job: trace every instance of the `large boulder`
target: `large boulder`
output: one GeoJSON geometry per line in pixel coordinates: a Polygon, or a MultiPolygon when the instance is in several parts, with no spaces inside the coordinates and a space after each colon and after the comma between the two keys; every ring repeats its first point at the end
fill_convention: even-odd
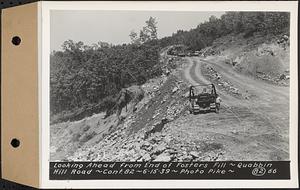
{"type": "Polygon", "coordinates": [[[172,158],[168,153],[164,153],[159,155],[155,158],[154,162],[169,162],[173,159],[172,158]]]}

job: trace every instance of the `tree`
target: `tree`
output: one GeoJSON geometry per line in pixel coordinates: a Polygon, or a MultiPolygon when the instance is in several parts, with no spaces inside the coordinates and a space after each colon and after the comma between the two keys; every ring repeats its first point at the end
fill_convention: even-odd
{"type": "Polygon", "coordinates": [[[143,27],[143,30],[140,31],[139,39],[141,43],[146,43],[144,42],[150,41],[150,36],[147,31],[146,27],[143,27]]]}
{"type": "Polygon", "coordinates": [[[139,33],[139,38],[138,35],[135,31],[131,31],[129,35],[132,44],[140,44],[148,42],[153,40],[157,40],[158,39],[157,34],[157,23],[155,18],[154,17],[150,17],[147,21],[145,21],[146,24],[139,33]]]}
{"type": "Polygon", "coordinates": [[[56,116],[58,117],[51,117],[56,123],[58,120],[54,118],[66,119],[63,115],[72,115],[74,121],[92,113],[96,113],[110,109],[113,105],[114,97],[122,88],[136,84],[143,84],[146,80],[161,75],[161,68],[154,67],[159,64],[159,47],[155,44],[151,42],[139,45],[129,44],[117,45],[113,46],[104,42],[96,44],[88,45],[70,40],[63,43],[63,50],[53,52],[50,56],[50,106],[51,116],[56,116]],[[75,115],[82,112],[80,117],[75,115]]]}
{"type": "Polygon", "coordinates": [[[157,23],[155,18],[154,17],[150,17],[149,20],[146,21],[146,27],[143,28],[147,31],[147,32],[150,38],[150,40],[156,40],[157,38],[157,23]]]}
{"type": "Polygon", "coordinates": [[[64,42],[62,46],[63,50],[68,51],[74,52],[77,51],[81,51],[85,48],[82,47],[84,46],[83,42],[80,41],[76,43],[72,40],[68,40],[64,42]]]}
{"type": "Polygon", "coordinates": [[[129,35],[130,39],[131,39],[131,43],[134,44],[140,44],[140,40],[137,33],[136,32],[132,30],[129,35]]]}

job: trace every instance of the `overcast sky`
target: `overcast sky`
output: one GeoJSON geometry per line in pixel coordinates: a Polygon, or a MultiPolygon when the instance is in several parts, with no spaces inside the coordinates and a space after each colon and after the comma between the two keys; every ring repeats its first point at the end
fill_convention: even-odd
{"type": "Polygon", "coordinates": [[[116,44],[130,43],[129,33],[133,30],[137,32],[145,25],[145,21],[151,16],[156,18],[158,30],[158,37],[160,38],[171,35],[178,30],[189,30],[196,27],[200,23],[208,20],[208,18],[212,15],[219,17],[225,12],[194,12],[148,11],[73,11],[75,10],[67,11],[60,11],[51,11],[51,51],[56,50],[61,50],[61,46],[64,41],[71,39],[74,41],[81,41],[88,45],[101,41],[116,44]]]}

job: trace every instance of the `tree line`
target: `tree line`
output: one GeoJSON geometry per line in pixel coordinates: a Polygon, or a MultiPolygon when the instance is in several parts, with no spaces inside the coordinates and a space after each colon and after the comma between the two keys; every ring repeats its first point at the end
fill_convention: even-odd
{"type": "Polygon", "coordinates": [[[50,114],[53,116],[58,114],[67,115],[89,107],[95,107],[95,110],[102,111],[109,109],[114,105],[115,98],[120,90],[134,84],[139,85],[143,84],[147,80],[163,73],[159,64],[159,49],[157,39],[156,22],[154,18],[150,17],[146,24],[142,29],[139,36],[134,36],[133,31],[130,35],[131,39],[136,41],[130,44],[113,45],[103,42],[99,42],[90,46],[82,44],[84,42],[75,42],[71,40],[65,41],[62,45],[62,51],[55,51],[50,54],[50,114]]]}
{"type": "Polygon", "coordinates": [[[106,110],[110,108],[114,105],[114,99],[120,90],[131,85],[135,84],[139,85],[151,78],[161,75],[162,72],[159,60],[159,50],[170,45],[180,44],[184,45],[190,50],[199,50],[211,45],[214,40],[225,35],[243,33],[245,38],[252,36],[255,32],[264,35],[275,35],[280,34],[289,28],[289,13],[283,12],[226,12],[220,19],[212,15],[207,22],[201,23],[195,28],[188,31],[179,30],[171,36],[160,39],[157,38],[157,22],[155,18],[151,17],[145,22],[145,26],[138,32],[132,31],[129,35],[131,42],[130,44],[114,45],[102,42],[89,46],[85,45],[81,42],[75,42],[69,39],[63,43],[61,51],[55,51],[51,53],[50,60],[50,113],[52,116],[70,113],[90,107],[96,106],[97,112],[106,110]]]}
{"type": "Polygon", "coordinates": [[[171,36],[160,39],[160,46],[165,46],[173,44],[182,44],[186,45],[188,49],[193,50],[200,50],[206,47],[211,45],[214,40],[220,37],[230,34],[243,34],[245,38],[252,37],[255,33],[259,33],[261,35],[277,35],[285,32],[289,35],[288,31],[290,22],[290,14],[287,12],[227,12],[220,17],[222,18],[216,18],[215,16],[211,16],[207,22],[201,23],[195,28],[188,31],[179,30],[171,36]]]}
{"type": "Polygon", "coordinates": [[[71,110],[82,106],[86,104],[93,104],[98,103],[98,101],[108,96],[112,96],[118,93],[123,88],[133,84],[142,84],[148,79],[161,74],[160,68],[158,66],[158,47],[152,45],[146,44],[139,46],[131,45],[121,46],[114,46],[110,48],[99,48],[95,50],[91,48],[84,50],[80,44],[72,41],[68,41],[69,48],[61,52],[56,52],[51,55],[51,74],[50,78],[51,100],[51,109],[52,113],[58,113],[65,110],[71,110]]]}

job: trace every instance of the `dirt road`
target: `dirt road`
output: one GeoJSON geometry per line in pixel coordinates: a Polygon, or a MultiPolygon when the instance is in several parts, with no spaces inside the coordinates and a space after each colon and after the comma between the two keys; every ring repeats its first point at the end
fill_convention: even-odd
{"type": "MultiPolygon", "coordinates": [[[[289,160],[289,94],[288,87],[281,87],[268,84],[262,81],[247,77],[234,71],[231,67],[217,60],[203,60],[198,57],[186,57],[182,59],[183,65],[167,78],[156,79],[144,86],[145,90],[151,90],[147,100],[140,101],[138,110],[125,113],[126,117],[123,123],[120,123],[116,115],[105,118],[100,114],[74,122],[66,122],[51,126],[51,160],[110,161],[200,161],[218,161],[239,160],[264,161],[289,160]],[[193,84],[214,83],[222,100],[220,113],[190,114],[187,109],[188,100],[186,94],[188,87],[184,81],[193,84]],[[116,131],[110,130],[111,126],[116,127],[116,131]],[[229,89],[233,89],[239,93],[232,93],[229,89]],[[216,72],[220,79],[215,80],[216,72]],[[226,83],[227,87],[223,88],[226,83]]],[[[179,58],[179,65],[182,65],[179,58]]]]}
{"type": "Polygon", "coordinates": [[[175,126],[176,133],[189,133],[191,139],[194,138],[211,144],[209,151],[222,153],[214,156],[215,160],[289,160],[289,143],[288,139],[289,133],[289,88],[272,85],[256,79],[245,76],[234,71],[231,66],[223,63],[203,60],[198,57],[185,57],[186,66],[182,71],[184,77],[190,84],[196,84],[211,83],[210,79],[206,76],[208,72],[202,68],[209,66],[219,73],[223,80],[238,89],[240,96],[234,96],[216,84],[217,91],[220,95],[222,99],[220,114],[210,113],[194,115],[189,115],[178,120],[176,128],[175,126]]]}

